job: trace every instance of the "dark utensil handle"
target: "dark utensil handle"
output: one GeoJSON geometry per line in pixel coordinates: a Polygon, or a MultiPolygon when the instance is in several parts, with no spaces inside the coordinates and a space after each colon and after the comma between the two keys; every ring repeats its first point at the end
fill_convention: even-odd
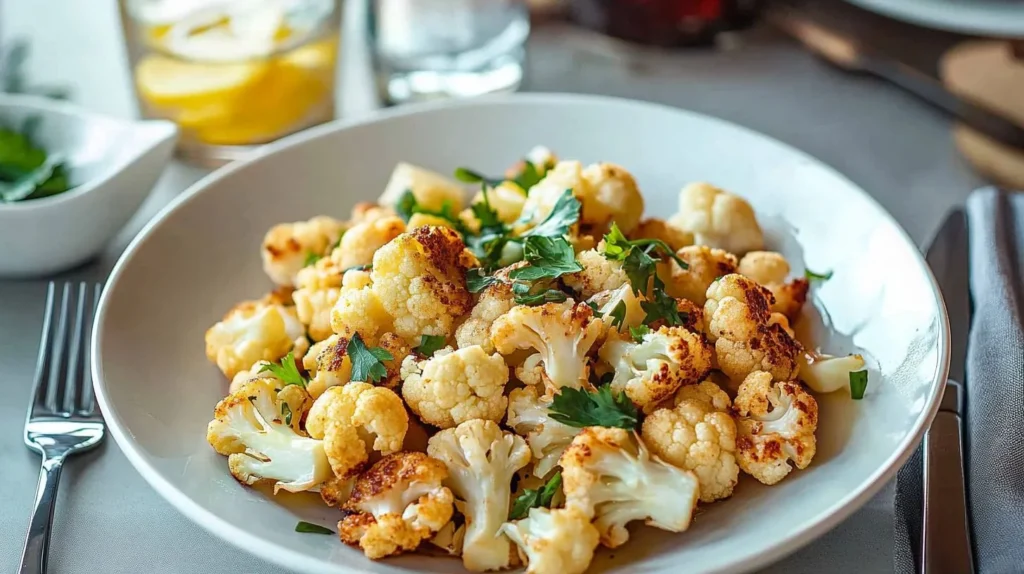
{"type": "Polygon", "coordinates": [[[955,413],[943,410],[938,413],[924,439],[923,478],[924,512],[922,529],[921,574],[972,574],[974,570],[966,503],[966,494],[963,467],[963,447],[961,425],[961,418],[955,413]]]}
{"type": "Polygon", "coordinates": [[[938,81],[932,77],[908,66],[894,61],[872,58],[864,65],[866,70],[895,84],[952,115],[970,127],[1006,145],[1024,149],[1024,128],[1001,116],[952,94],[938,81]]]}

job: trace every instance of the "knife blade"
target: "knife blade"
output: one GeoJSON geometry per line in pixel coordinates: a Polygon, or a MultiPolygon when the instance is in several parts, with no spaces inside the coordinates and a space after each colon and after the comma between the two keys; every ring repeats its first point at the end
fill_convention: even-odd
{"type": "Polygon", "coordinates": [[[966,574],[974,572],[969,523],[967,512],[963,457],[963,434],[964,398],[963,387],[970,322],[970,310],[968,230],[965,211],[958,208],[949,214],[927,251],[926,259],[942,291],[950,327],[950,368],[939,411],[925,436],[923,446],[923,511],[920,574],[966,574]]]}

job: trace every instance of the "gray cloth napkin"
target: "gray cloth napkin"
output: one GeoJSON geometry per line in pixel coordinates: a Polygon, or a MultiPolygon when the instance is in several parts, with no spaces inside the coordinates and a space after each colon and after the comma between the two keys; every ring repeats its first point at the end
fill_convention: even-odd
{"type": "MultiPolygon", "coordinates": [[[[991,188],[975,191],[967,200],[972,318],[966,366],[966,475],[969,510],[976,568],[979,574],[1024,573],[1024,274],[1024,194],[1008,194],[991,188]]],[[[917,573],[921,526],[921,453],[920,448],[898,474],[895,515],[895,565],[897,574],[917,573]]]]}

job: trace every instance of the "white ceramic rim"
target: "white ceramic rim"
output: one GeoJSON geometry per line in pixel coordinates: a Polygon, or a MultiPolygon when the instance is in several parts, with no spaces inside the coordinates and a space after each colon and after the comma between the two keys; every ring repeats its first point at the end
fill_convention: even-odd
{"type": "MultiPolygon", "coordinates": [[[[692,115],[767,139],[821,166],[837,178],[849,180],[829,166],[805,153],[766,135],[715,117],[655,103],[604,96],[549,93],[496,95],[467,100],[432,102],[397,107],[354,120],[338,120],[297,133],[259,149],[252,157],[232,163],[205,176],[168,204],[141,230],[118,260],[107,281],[107,285],[115,283],[138,249],[165,219],[212,184],[264,156],[348,127],[450,107],[500,105],[509,100],[542,104],[603,103],[649,107],[672,113],[692,115]]],[[[149,484],[184,515],[224,541],[282,567],[304,572],[368,574],[351,566],[335,564],[325,568],[323,562],[269,540],[258,537],[223,520],[199,505],[163,478],[147,461],[127,432],[106,394],[99,334],[107,313],[109,289],[104,289],[94,323],[91,354],[94,391],[112,436],[130,462],[149,484]]],[[[949,322],[944,301],[935,277],[919,252],[915,251],[919,269],[926,274],[939,307],[941,326],[939,336],[940,358],[938,368],[933,375],[932,390],[925,407],[913,425],[911,432],[899,445],[895,453],[858,489],[853,491],[797,530],[785,536],[770,551],[704,574],[748,571],[770,564],[795,551],[833,528],[873,497],[894,475],[909,457],[937,412],[948,373],[950,350],[949,322]]],[[[858,186],[850,182],[890,220],[907,242],[913,243],[907,234],[878,203],[858,186]]]]}
{"type": "MultiPolygon", "coordinates": [[[[7,106],[31,110],[41,114],[54,114],[63,115],[80,121],[99,122],[127,126],[131,129],[144,129],[159,128],[171,135],[177,134],[177,127],[170,121],[157,119],[135,120],[119,118],[89,111],[70,103],[40,96],[19,94],[0,93],[0,108],[7,106]]],[[[100,175],[72,187],[64,192],[46,197],[24,201],[19,201],[8,203],[0,203],[0,211],[26,211],[66,203],[98,189],[120,172],[130,163],[130,160],[107,164],[100,175]]]]}
{"type": "Polygon", "coordinates": [[[995,0],[975,0],[971,2],[954,2],[947,0],[940,3],[933,0],[847,0],[851,3],[863,8],[889,17],[921,26],[947,31],[992,37],[1006,37],[1011,38],[1024,36],[1024,7],[1020,3],[995,0]]]}

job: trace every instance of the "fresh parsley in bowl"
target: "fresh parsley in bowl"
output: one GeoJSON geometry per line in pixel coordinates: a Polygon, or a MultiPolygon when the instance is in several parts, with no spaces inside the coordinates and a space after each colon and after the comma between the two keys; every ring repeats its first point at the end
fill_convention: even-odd
{"type": "Polygon", "coordinates": [[[56,153],[50,153],[35,141],[34,135],[41,120],[40,116],[31,116],[18,128],[0,125],[0,202],[8,203],[36,199],[60,194],[70,189],[69,174],[63,155],[56,153]]]}

